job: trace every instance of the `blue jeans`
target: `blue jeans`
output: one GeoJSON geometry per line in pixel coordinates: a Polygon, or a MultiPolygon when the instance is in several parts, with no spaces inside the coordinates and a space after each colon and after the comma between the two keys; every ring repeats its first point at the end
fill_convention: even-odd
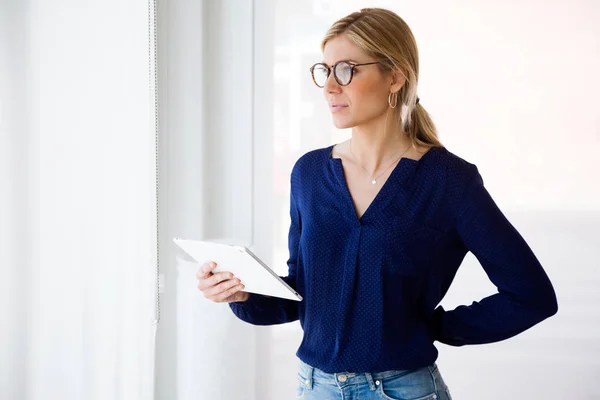
{"type": "Polygon", "coordinates": [[[419,369],[411,370],[392,370],[376,373],[352,373],[344,372],[328,374],[299,360],[298,379],[296,398],[306,400],[431,400],[452,400],[451,395],[435,363],[419,369]]]}

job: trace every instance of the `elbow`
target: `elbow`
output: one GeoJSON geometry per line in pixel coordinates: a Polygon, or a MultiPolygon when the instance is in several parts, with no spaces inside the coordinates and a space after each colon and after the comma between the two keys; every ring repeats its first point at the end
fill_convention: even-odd
{"type": "Polygon", "coordinates": [[[532,292],[537,292],[534,296],[535,299],[533,305],[540,321],[544,320],[557,314],[558,310],[558,302],[556,293],[552,284],[546,276],[546,281],[539,285],[537,290],[532,292]]]}
{"type": "Polygon", "coordinates": [[[553,289],[551,288],[548,293],[544,298],[543,302],[539,304],[536,308],[538,312],[540,317],[540,321],[546,319],[555,315],[558,311],[558,303],[556,295],[553,289]]]}
{"type": "Polygon", "coordinates": [[[558,303],[557,298],[552,286],[548,286],[548,290],[539,291],[533,296],[527,300],[523,299],[520,303],[524,308],[531,324],[534,325],[546,319],[555,315],[558,311],[558,303]]]}
{"type": "Polygon", "coordinates": [[[555,294],[554,293],[548,301],[547,312],[547,317],[550,317],[554,315],[558,312],[558,303],[557,298],[555,294]]]}
{"type": "Polygon", "coordinates": [[[546,302],[546,308],[547,316],[545,317],[550,317],[554,315],[558,312],[558,302],[555,290],[551,283],[549,283],[548,291],[546,302]]]}

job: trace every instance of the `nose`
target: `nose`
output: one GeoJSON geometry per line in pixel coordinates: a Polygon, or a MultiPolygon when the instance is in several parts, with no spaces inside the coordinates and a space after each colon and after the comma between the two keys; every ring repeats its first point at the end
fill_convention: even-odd
{"type": "Polygon", "coordinates": [[[327,93],[335,92],[339,93],[341,91],[341,87],[337,82],[335,79],[333,72],[331,73],[330,73],[327,79],[323,88],[326,94],[327,93]]]}

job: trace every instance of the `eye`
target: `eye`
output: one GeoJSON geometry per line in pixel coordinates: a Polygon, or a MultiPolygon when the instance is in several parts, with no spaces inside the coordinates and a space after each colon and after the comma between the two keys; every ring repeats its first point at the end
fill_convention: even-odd
{"type": "Polygon", "coordinates": [[[350,64],[343,62],[337,65],[335,69],[338,74],[343,75],[349,75],[352,71],[352,67],[350,64]]]}

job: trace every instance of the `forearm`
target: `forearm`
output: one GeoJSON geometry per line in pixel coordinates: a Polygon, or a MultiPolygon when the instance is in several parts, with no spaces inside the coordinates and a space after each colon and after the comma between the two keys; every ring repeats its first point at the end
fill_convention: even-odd
{"type": "Polygon", "coordinates": [[[470,306],[462,305],[457,307],[453,310],[445,311],[441,305],[434,311],[431,322],[434,339],[449,345],[458,346],[473,344],[481,344],[495,342],[507,339],[524,331],[556,313],[557,309],[556,298],[551,286],[540,292],[535,302],[521,303],[504,293],[498,293],[485,298],[478,302],[473,302],[470,306]]]}
{"type": "Polygon", "coordinates": [[[243,321],[255,325],[273,325],[291,322],[298,320],[298,302],[291,300],[274,297],[270,297],[252,293],[250,293],[248,300],[244,302],[235,302],[229,303],[230,307],[236,316],[243,321]]]}

